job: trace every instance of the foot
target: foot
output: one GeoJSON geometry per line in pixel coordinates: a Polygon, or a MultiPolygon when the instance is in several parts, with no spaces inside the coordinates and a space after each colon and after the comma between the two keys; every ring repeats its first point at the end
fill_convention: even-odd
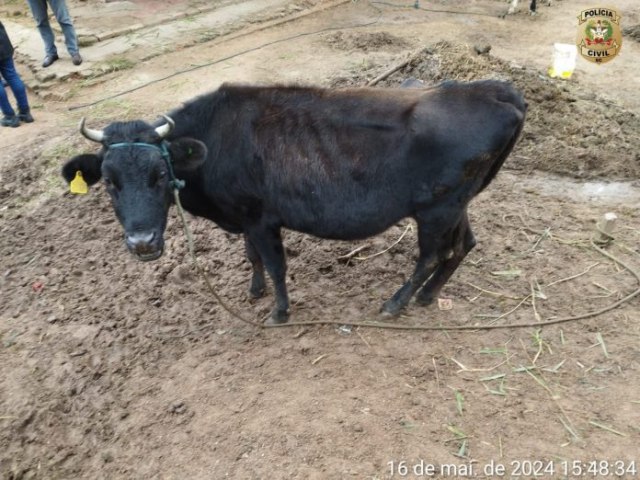
{"type": "Polygon", "coordinates": [[[416,303],[423,306],[427,306],[432,304],[436,299],[436,296],[431,292],[426,292],[423,290],[421,290],[416,297],[416,303]]]}
{"type": "Polygon", "coordinates": [[[46,68],[53,64],[53,63],[59,59],[59,56],[56,54],[52,54],[54,55],[47,55],[44,60],[42,64],[43,67],[46,68]]]}
{"type": "Polygon", "coordinates": [[[24,123],[30,123],[34,122],[34,119],[29,110],[25,112],[20,112],[18,115],[19,120],[24,123]]]}
{"type": "Polygon", "coordinates": [[[286,311],[278,310],[273,310],[270,317],[265,321],[265,325],[275,325],[282,324],[287,322],[289,317],[289,312],[285,310],[286,311]]]}
{"type": "Polygon", "coordinates": [[[381,312],[383,316],[391,317],[395,317],[400,313],[403,308],[397,301],[392,298],[384,302],[381,309],[381,312]]]}
{"type": "Polygon", "coordinates": [[[76,53],[71,56],[73,64],[77,66],[78,65],[80,65],[83,61],[83,60],[79,53],[76,53]]]}
{"type": "Polygon", "coordinates": [[[20,125],[20,121],[18,117],[19,116],[14,115],[12,116],[5,116],[0,120],[0,124],[4,127],[12,127],[14,128],[19,126],[20,125]]]}
{"type": "Polygon", "coordinates": [[[256,300],[262,298],[265,294],[265,290],[264,286],[262,287],[254,287],[253,284],[249,290],[249,295],[251,299],[256,300]]]}
{"type": "Polygon", "coordinates": [[[258,299],[263,297],[265,293],[266,288],[264,278],[260,278],[259,276],[254,276],[252,279],[251,285],[249,290],[249,294],[252,299],[258,299]]]}

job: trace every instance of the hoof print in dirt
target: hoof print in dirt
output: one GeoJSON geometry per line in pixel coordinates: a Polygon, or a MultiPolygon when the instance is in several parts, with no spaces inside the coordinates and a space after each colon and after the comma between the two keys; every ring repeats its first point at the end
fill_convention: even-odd
{"type": "Polygon", "coordinates": [[[184,401],[176,401],[169,406],[168,411],[173,414],[180,415],[186,413],[187,409],[187,407],[184,401]]]}

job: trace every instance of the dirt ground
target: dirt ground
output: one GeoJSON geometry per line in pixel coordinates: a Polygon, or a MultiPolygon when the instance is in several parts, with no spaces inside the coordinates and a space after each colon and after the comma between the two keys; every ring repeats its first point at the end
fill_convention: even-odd
{"type": "MultiPolygon", "coordinates": [[[[0,133],[0,479],[224,478],[247,479],[529,478],[635,478],[640,467],[640,297],[629,298],[640,284],[640,232],[640,65],[640,43],[627,34],[620,57],[599,68],[580,61],[573,79],[564,81],[546,77],[553,41],[573,41],[579,1],[564,0],[542,5],[534,18],[522,12],[501,20],[504,1],[419,2],[448,14],[367,2],[338,2],[316,11],[324,2],[296,2],[218,35],[101,75],[60,77],[39,94],[29,91],[37,122],[0,133]],[[328,86],[361,85],[413,55],[415,59],[378,85],[392,87],[411,75],[429,84],[448,79],[504,78],[514,82],[530,104],[524,135],[493,184],[473,202],[469,215],[478,243],[441,294],[453,308],[409,306],[395,323],[436,327],[514,325],[572,317],[618,305],[589,318],[542,327],[460,331],[453,329],[412,331],[331,325],[262,330],[237,321],[216,304],[190,265],[185,236],[175,211],[170,214],[165,255],[154,263],[140,263],[128,254],[103,186],[82,197],[69,195],[58,170],[70,156],[94,149],[76,133],[79,118],[86,115],[95,129],[117,119],[150,119],[225,81],[301,83],[328,86]],[[601,252],[590,244],[597,220],[608,211],[619,217],[614,241],[601,252]],[[489,54],[478,54],[473,46],[492,45],[489,54]]],[[[326,241],[293,232],[285,232],[293,321],[379,321],[379,307],[411,273],[416,254],[416,232],[407,219],[376,238],[354,243],[326,241]]],[[[263,300],[249,301],[250,269],[241,240],[206,221],[189,217],[197,253],[218,293],[245,316],[262,320],[272,307],[272,290],[263,300]]],[[[634,0],[619,1],[625,25],[638,25],[640,10],[634,0]]],[[[20,8],[15,1],[0,5],[0,15],[20,8]]],[[[69,4],[88,10],[91,0],[69,4]]]]}

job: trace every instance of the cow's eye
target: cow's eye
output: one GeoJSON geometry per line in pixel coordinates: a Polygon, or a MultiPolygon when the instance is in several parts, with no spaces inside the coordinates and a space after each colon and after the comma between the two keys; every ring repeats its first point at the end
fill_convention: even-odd
{"type": "Polygon", "coordinates": [[[157,174],[156,180],[156,184],[161,184],[167,175],[167,172],[165,171],[159,171],[157,174]]]}

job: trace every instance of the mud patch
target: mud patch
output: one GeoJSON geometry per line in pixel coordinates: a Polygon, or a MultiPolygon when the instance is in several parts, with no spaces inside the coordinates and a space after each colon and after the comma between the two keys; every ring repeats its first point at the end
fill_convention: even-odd
{"type": "Polygon", "coordinates": [[[337,32],[321,37],[323,42],[336,50],[351,51],[357,50],[365,52],[383,50],[399,50],[411,47],[404,39],[385,32],[361,33],[363,32],[337,32]]]}
{"type": "MultiPolygon", "coordinates": [[[[426,49],[405,67],[378,84],[381,88],[397,86],[407,77],[416,77],[431,86],[445,80],[469,81],[483,79],[499,79],[511,81],[523,92],[529,107],[526,123],[520,140],[504,167],[528,172],[538,170],[568,175],[581,178],[637,179],[640,175],[640,119],[637,114],[612,103],[581,87],[578,78],[570,82],[548,78],[538,71],[504,61],[491,55],[476,53],[473,48],[465,45],[454,45],[442,42],[426,49]]],[[[333,86],[360,85],[371,79],[357,73],[354,77],[337,79],[333,86]]],[[[395,62],[400,63],[404,57],[395,62]]]]}
{"type": "Polygon", "coordinates": [[[628,27],[623,29],[623,35],[630,37],[639,42],[640,42],[640,24],[634,26],[628,27]]]}
{"type": "MultiPolygon", "coordinates": [[[[0,417],[0,478],[87,478],[99,470],[104,478],[192,477],[205,470],[213,478],[269,478],[276,463],[283,473],[273,478],[338,478],[348,468],[354,478],[386,478],[388,458],[419,458],[426,447],[436,459],[454,459],[461,446],[451,443],[451,424],[468,434],[472,457],[486,463],[503,451],[492,439],[504,435],[507,459],[541,457],[552,447],[577,459],[587,449],[596,458],[624,458],[634,447],[636,431],[629,421],[636,414],[630,401],[612,410],[611,397],[637,398],[634,380],[638,375],[638,340],[637,303],[625,305],[605,316],[535,332],[530,329],[469,334],[428,332],[417,333],[326,327],[262,332],[231,319],[209,296],[201,280],[190,267],[186,244],[175,211],[170,215],[165,256],[153,263],[137,263],[127,252],[103,186],[84,197],[53,195],[45,206],[26,215],[6,199],[0,217],[0,258],[4,258],[0,282],[4,303],[0,335],[0,417]],[[547,380],[559,397],[588,446],[570,442],[548,393],[517,366],[529,365],[534,357],[544,367],[547,380]],[[587,422],[599,418],[626,435],[614,439],[587,422]],[[458,413],[453,390],[464,397],[464,417],[458,413]],[[592,347],[601,333],[610,354],[592,347]],[[487,371],[497,378],[489,385],[497,394],[486,391],[487,371]]],[[[637,287],[631,277],[591,250],[572,245],[588,238],[601,205],[563,203],[527,188],[528,177],[502,173],[472,206],[471,217],[479,244],[442,293],[454,303],[451,312],[411,305],[400,322],[430,325],[533,321],[536,310],[545,318],[600,309],[637,287]],[[525,302],[534,287],[542,291],[535,310],[525,302]]],[[[398,241],[411,222],[405,221],[376,238],[354,243],[326,241],[287,231],[288,277],[294,320],[376,319],[379,306],[403,282],[414,266],[417,239],[414,228],[398,241]],[[361,253],[344,261],[344,255],[358,247],[361,253]]],[[[226,234],[209,221],[189,217],[197,252],[217,291],[244,315],[258,320],[268,313],[274,298],[270,287],[266,298],[250,303],[247,293],[250,271],[240,236],[226,234]]],[[[623,225],[638,225],[638,210],[618,208],[623,225]]],[[[621,243],[633,245],[638,233],[622,227],[617,235],[621,243]]],[[[36,169],[23,162],[11,168],[36,169]]],[[[634,252],[623,258],[635,265],[634,252]]],[[[616,256],[626,252],[614,247],[616,256]]]]}

